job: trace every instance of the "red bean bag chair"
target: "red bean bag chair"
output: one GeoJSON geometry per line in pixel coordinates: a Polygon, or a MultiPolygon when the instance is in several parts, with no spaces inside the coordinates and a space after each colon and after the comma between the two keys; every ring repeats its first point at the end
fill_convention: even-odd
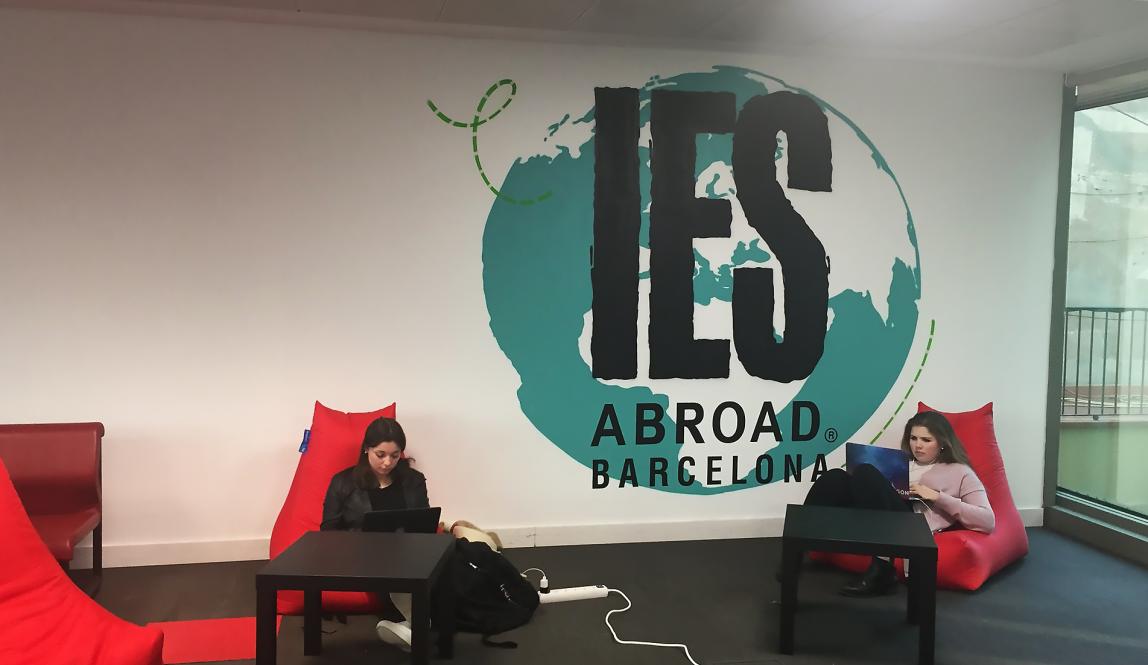
{"type": "Polygon", "coordinates": [[[72,582],[35,529],[15,490],[6,467],[0,460],[0,567],[0,664],[14,665],[162,665],[163,633],[156,628],[138,626],[116,617],[93,600],[72,582]]]}
{"type": "MultiPolygon", "coordinates": [[[[330,409],[316,401],[310,435],[305,452],[301,456],[286,499],[273,528],[270,541],[270,557],[274,558],[307,532],[319,530],[326,491],[333,475],[357,462],[366,426],[379,417],[395,418],[396,408],[394,403],[380,410],[366,413],[346,413],[330,409]]],[[[376,595],[360,592],[322,592],[322,604],[324,612],[342,614],[378,613],[383,607],[376,595]]],[[[299,615],[303,614],[303,593],[299,591],[280,591],[277,598],[277,610],[279,614],[299,615]]]]}
{"type": "MultiPolygon", "coordinates": [[[[935,535],[938,551],[937,588],[975,591],[990,577],[1001,569],[1026,555],[1028,551],[1028,537],[1011,493],[993,427],[993,406],[991,402],[971,412],[942,413],[949,421],[968,454],[972,468],[984,485],[995,516],[995,527],[992,533],[987,534],[966,529],[951,529],[935,535]]],[[[869,566],[869,556],[844,554],[812,553],[810,559],[825,561],[850,571],[861,572],[869,566]]],[[[895,561],[899,575],[904,576],[903,559],[895,561]]],[[[918,412],[934,410],[923,403],[918,403],[918,412]]]]}

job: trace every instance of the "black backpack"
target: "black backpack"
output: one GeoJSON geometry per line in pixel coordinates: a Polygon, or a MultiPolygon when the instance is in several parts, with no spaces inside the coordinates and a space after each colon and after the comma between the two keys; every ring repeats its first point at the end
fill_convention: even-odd
{"type": "Polygon", "coordinates": [[[485,645],[516,649],[517,644],[513,642],[496,642],[489,640],[489,636],[505,632],[528,623],[539,604],[538,592],[507,559],[484,543],[461,539],[456,541],[456,547],[452,561],[453,583],[455,590],[456,630],[481,634],[485,645]]]}

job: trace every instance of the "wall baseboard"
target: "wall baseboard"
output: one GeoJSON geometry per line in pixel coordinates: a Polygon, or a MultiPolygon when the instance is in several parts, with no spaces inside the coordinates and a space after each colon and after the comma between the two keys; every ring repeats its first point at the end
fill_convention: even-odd
{"type": "MultiPolygon", "coordinates": [[[[785,518],[778,517],[666,522],[566,525],[493,528],[506,548],[521,548],[600,544],[780,537],[785,518]]],[[[269,540],[265,538],[243,540],[104,545],[104,565],[109,568],[257,560],[267,559],[269,540]]],[[[1044,508],[1020,508],[1023,523],[1030,528],[1043,526],[1044,508]]],[[[77,548],[72,568],[85,569],[91,566],[91,545],[82,545],[77,548]]]]}
{"type": "Polygon", "coordinates": [[[1044,527],[1044,508],[1040,507],[1038,508],[1023,508],[1019,509],[1020,514],[1023,524],[1027,527],[1044,527]]]}
{"type": "Polygon", "coordinates": [[[695,521],[566,525],[493,529],[507,548],[623,543],[777,537],[781,535],[784,517],[695,521]]]}
{"type": "MultiPolygon", "coordinates": [[[[244,540],[183,542],[139,544],[105,544],[103,548],[103,561],[106,568],[243,561],[268,559],[269,538],[244,540]]],[[[71,569],[91,569],[91,545],[77,546],[71,569]]]]}
{"type": "MultiPolygon", "coordinates": [[[[495,529],[506,548],[620,543],[781,537],[784,524],[784,516],[723,520],[613,524],[568,525],[495,529]]],[[[1025,508],[1019,510],[1023,524],[1027,527],[1043,527],[1044,508],[1025,508]]]]}

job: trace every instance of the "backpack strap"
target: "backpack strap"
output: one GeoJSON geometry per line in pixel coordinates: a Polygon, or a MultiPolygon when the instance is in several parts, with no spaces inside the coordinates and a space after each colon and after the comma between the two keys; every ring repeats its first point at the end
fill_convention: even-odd
{"type": "Polygon", "coordinates": [[[519,645],[513,641],[495,641],[490,639],[491,635],[483,635],[481,639],[482,644],[489,647],[494,647],[506,649],[516,649],[519,645]]]}

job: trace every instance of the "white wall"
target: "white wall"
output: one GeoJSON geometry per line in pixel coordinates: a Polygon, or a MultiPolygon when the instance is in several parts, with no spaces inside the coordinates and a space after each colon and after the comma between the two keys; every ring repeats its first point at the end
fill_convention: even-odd
{"type": "MultiPolygon", "coordinates": [[[[315,399],[344,410],[367,410],[398,400],[400,421],[446,515],[504,531],[522,544],[774,532],[786,502],[801,499],[808,485],[783,484],[711,497],[682,496],[643,489],[590,490],[590,473],[545,440],[522,414],[515,396],[519,378],[491,335],[482,290],[481,237],[491,198],[474,171],[467,132],[443,126],[424,106],[428,98],[459,115],[469,112],[489,82],[511,76],[521,92],[503,118],[482,129],[483,158],[497,183],[514,158],[534,150],[545,129],[570,109],[589,109],[595,86],[640,86],[652,74],[703,70],[720,63],[753,67],[814,91],[851,117],[880,147],[900,179],[915,216],[924,268],[923,329],[937,319],[935,348],[912,396],[953,411],[996,401],[998,434],[1020,508],[1040,507],[1060,86],[1056,73],[931,64],[718,54],[463,40],[250,24],[1,10],[0,32],[0,422],[100,420],[105,423],[105,545],[110,566],[260,556],[297,461],[296,448],[315,399]]],[[[925,346],[920,333],[899,382],[858,438],[875,435],[907,389],[925,346]]]]}

